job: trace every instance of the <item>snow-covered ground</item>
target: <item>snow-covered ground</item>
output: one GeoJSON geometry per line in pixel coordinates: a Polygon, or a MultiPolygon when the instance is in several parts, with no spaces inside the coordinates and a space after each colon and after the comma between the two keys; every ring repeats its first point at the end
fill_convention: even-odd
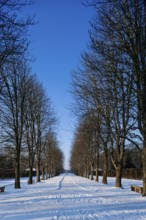
{"type": "Polygon", "coordinates": [[[130,191],[130,184],[142,185],[142,181],[132,180],[123,179],[123,189],[115,188],[114,186],[115,182],[115,178],[108,178],[108,185],[103,185],[101,182],[101,178],[98,183],[84,178],[78,177],[72,174],[68,173],[47,180],[40,183],[36,183],[32,185],[27,185],[27,181],[24,179],[21,184],[22,189],[13,189],[12,181],[0,181],[0,185],[6,184],[5,192],[0,192],[0,219],[5,220],[77,220],[93,219],[102,220],[119,220],[123,219],[132,220],[142,220],[146,219],[146,197],[142,197],[140,194],[130,191]]]}

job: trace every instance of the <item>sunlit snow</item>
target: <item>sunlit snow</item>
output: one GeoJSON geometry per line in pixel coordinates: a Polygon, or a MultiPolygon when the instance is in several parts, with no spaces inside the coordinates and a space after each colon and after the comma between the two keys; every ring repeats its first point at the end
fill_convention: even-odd
{"type": "Polygon", "coordinates": [[[142,181],[134,180],[127,180],[125,179],[122,181],[123,185],[123,189],[115,188],[115,178],[108,178],[108,185],[103,185],[101,182],[101,177],[99,182],[92,181],[87,179],[76,176],[72,174],[68,173],[43,181],[40,183],[36,183],[32,185],[28,185],[26,179],[22,179],[21,185],[21,189],[14,189],[13,180],[7,181],[0,181],[0,187],[4,184],[7,185],[4,192],[0,192],[0,219],[5,220],[77,220],[82,220],[86,219],[91,220],[95,219],[100,220],[112,220],[116,219],[119,220],[123,219],[132,220],[142,220],[146,219],[146,198],[135,192],[130,191],[130,184],[142,185],[142,181]]]}

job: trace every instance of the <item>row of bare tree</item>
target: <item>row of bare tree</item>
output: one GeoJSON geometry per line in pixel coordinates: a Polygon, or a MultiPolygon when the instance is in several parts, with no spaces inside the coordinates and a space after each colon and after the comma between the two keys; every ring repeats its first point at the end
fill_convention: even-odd
{"type": "MultiPolygon", "coordinates": [[[[1,146],[7,148],[11,154],[8,155],[14,158],[15,166],[15,188],[20,188],[20,171],[21,157],[22,155],[28,158],[28,166],[30,171],[29,178],[29,183],[32,183],[32,170],[35,162],[37,170],[37,181],[40,181],[40,172],[41,166],[51,174],[58,172],[63,168],[63,155],[58,146],[55,131],[56,118],[54,112],[50,99],[46,94],[42,85],[38,81],[36,77],[32,72],[30,66],[30,56],[28,48],[29,43],[26,34],[29,27],[34,24],[33,18],[22,19],[20,13],[24,6],[31,6],[31,1],[7,0],[0,0],[0,79],[0,138],[1,146]]],[[[44,172],[43,177],[44,179],[44,172]]]]}
{"type": "MultiPolygon", "coordinates": [[[[95,8],[95,15],[91,23],[90,36],[90,40],[87,51],[82,54],[80,67],[71,75],[73,80],[72,87],[76,102],[76,112],[79,116],[80,120],[75,136],[72,153],[71,164],[73,168],[77,160],[75,151],[80,148],[87,152],[89,161],[91,161],[91,169],[93,169],[93,157],[96,157],[96,165],[98,171],[98,166],[99,148],[104,152],[103,178],[103,182],[107,184],[107,150],[110,151],[112,163],[116,171],[116,186],[121,188],[121,179],[125,146],[130,143],[136,146],[142,154],[143,168],[143,195],[146,196],[146,1],[142,0],[118,0],[112,1],[108,0],[104,1],[90,0],[85,3],[95,8]]],[[[84,159],[85,169],[87,162],[83,154],[78,163],[84,159]]],[[[99,180],[97,175],[96,180],[99,180]]]]}

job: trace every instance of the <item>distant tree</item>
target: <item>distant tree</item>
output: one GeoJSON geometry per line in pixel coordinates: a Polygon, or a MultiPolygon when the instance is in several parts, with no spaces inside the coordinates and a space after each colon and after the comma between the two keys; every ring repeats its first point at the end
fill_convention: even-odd
{"type": "Polygon", "coordinates": [[[14,169],[14,158],[11,156],[12,150],[7,148],[3,148],[1,149],[0,160],[0,169],[4,169],[5,170],[10,169],[14,169]]]}
{"type": "Polygon", "coordinates": [[[36,126],[36,119],[38,106],[37,95],[38,82],[36,78],[36,76],[32,75],[34,76],[30,76],[29,87],[27,91],[26,109],[25,112],[25,125],[24,138],[24,142],[26,143],[28,151],[28,158],[29,174],[29,178],[28,183],[31,184],[33,183],[33,173],[34,161],[36,153],[36,133],[37,135],[36,126]]]}
{"type": "Polygon", "coordinates": [[[124,168],[138,168],[138,169],[142,168],[142,150],[140,150],[135,146],[131,144],[129,145],[127,145],[125,150],[125,154],[123,164],[124,168]]]}
{"type": "Polygon", "coordinates": [[[56,121],[56,120],[53,108],[51,102],[50,98],[47,96],[41,84],[38,84],[37,88],[36,89],[36,104],[37,102],[36,122],[35,127],[36,125],[36,138],[35,142],[36,148],[36,155],[35,160],[36,158],[37,177],[37,182],[40,182],[40,176],[41,164],[42,154],[45,147],[46,141],[46,135],[51,128],[55,125],[56,121]]]}
{"type": "Polygon", "coordinates": [[[61,173],[63,169],[63,154],[59,147],[58,146],[58,142],[56,136],[56,135],[53,130],[50,130],[46,135],[46,140],[44,146],[44,148],[42,154],[41,166],[42,168],[42,179],[45,179],[45,175],[46,173],[46,178],[49,178],[57,175],[61,173]]]}
{"type": "Polygon", "coordinates": [[[94,129],[90,123],[90,117],[87,115],[81,119],[79,126],[76,131],[73,144],[72,146],[72,150],[71,165],[72,169],[78,173],[78,175],[83,175],[81,176],[89,177],[89,173],[91,175],[90,177],[92,181],[93,179],[93,173],[95,165],[96,159],[96,143],[95,138],[96,140],[94,129]]]}

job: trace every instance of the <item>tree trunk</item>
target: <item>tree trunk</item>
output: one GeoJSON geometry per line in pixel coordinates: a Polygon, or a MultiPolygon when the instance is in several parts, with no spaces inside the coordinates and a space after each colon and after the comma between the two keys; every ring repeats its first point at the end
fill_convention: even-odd
{"type": "MultiPolygon", "coordinates": [[[[52,179],[53,175],[53,165],[51,163],[51,171],[50,176],[52,179]]],[[[79,172],[80,174],[80,171],[79,172]]]]}
{"type": "Polygon", "coordinates": [[[98,173],[99,167],[99,152],[97,152],[96,155],[96,177],[95,181],[99,181],[99,171],[98,173]]]}
{"type": "Polygon", "coordinates": [[[89,164],[87,167],[87,177],[89,180],[89,164]]]}
{"type": "Polygon", "coordinates": [[[56,169],[55,165],[53,170],[54,176],[56,176],[56,169]]]}
{"type": "Polygon", "coordinates": [[[87,168],[85,166],[84,171],[84,177],[87,178],[87,168]]]}
{"type": "Polygon", "coordinates": [[[122,167],[121,163],[117,165],[116,170],[116,187],[122,187],[122,182],[121,184],[122,176],[122,167]]]}
{"type": "Polygon", "coordinates": [[[33,184],[33,166],[29,166],[29,175],[28,184],[33,184]]]}
{"type": "Polygon", "coordinates": [[[20,161],[19,157],[17,157],[15,163],[15,188],[21,188],[20,183],[20,161]]]}
{"type": "Polygon", "coordinates": [[[146,196],[146,147],[144,147],[143,150],[143,196],[146,196]]]}
{"type": "Polygon", "coordinates": [[[49,174],[48,164],[46,167],[46,179],[48,179],[48,172],[49,174]]]}
{"type": "Polygon", "coordinates": [[[41,182],[40,177],[40,161],[38,159],[36,166],[36,182],[41,182]]]}
{"type": "MultiPolygon", "coordinates": [[[[144,81],[143,96],[143,140],[144,138],[143,147],[143,196],[146,196],[146,73],[143,74],[145,74],[144,81]]],[[[145,4],[145,16],[146,14],[146,2],[145,4]]],[[[146,26],[145,28],[145,33],[146,31],[146,26]]],[[[146,20],[146,17],[145,18],[146,20]]]]}
{"type": "Polygon", "coordinates": [[[107,184],[107,149],[105,146],[104,151],[104,155],[103,168],[103,177],[102,182],[103,184],[107,184]]]}
{"type": "MultiPolygon", "coordinates": [[[[143,196],[146,196],[146,99],[145,97],[144,110],[144,121],[143,125],[144,129],[144,133],[143,138],[144,138],[143,149],[143,196]]],[[[146,84],[145,86],[145,93],[146,91],[146,84]]]]}
{"type": "Polygon", "coordinates": [[[94,180],[93,175],[94,167],[94,163],[91,163],[91,180],[94,180]]]}
{"type": "Polygon", "coordinates": [[[45,180],[45,168],[42,164],[42,180],[45,180]]]}

